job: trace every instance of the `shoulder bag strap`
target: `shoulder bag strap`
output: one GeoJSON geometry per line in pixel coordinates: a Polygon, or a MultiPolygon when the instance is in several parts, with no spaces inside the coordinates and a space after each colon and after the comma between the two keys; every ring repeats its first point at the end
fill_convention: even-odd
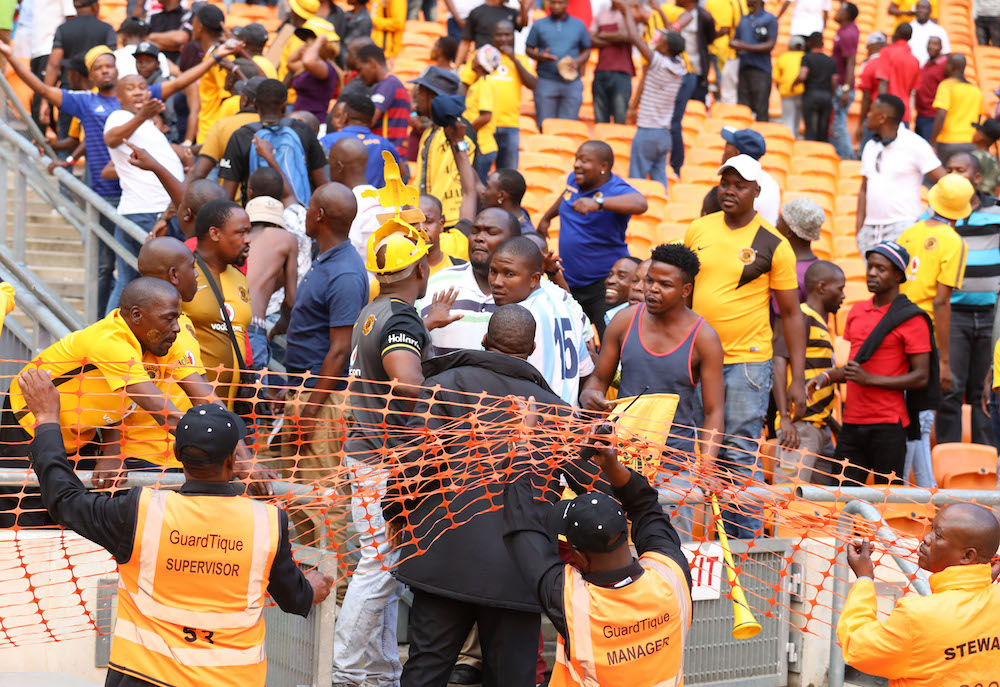
{"type": "Polygon", "coordinates": [[[216,299],[227,327],[229,337],[233,346],[240,371],[246,370],[246,368],[228,313],[225,307],[224,298],[214,277],[200,255],[194,251],[194,255],[198,264],[211,288],[216,299]]]}

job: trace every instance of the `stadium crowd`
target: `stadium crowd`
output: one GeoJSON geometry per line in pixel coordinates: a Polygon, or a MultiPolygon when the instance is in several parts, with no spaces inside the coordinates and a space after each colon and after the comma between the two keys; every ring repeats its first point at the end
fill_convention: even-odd
{"type": "MultiPolygon", "coordinates": [[[[351,580],[339,602],[334,659],[334,685],[540,684],[538,613],[547,614],[568,643],[588,609],[561,596],[574,585],[606,590],[645,578],[627,597],[653,615],[652,595],[670,600],[673,616],[688,614],[690,581],[680,543],[692,537],[688,505],[664,518],[653,488],[676,495],[701,486],[698,455],[723,484],[764,483],[760,445],[773,444],[781,478],[824,485],[905,484],[936,487],[930,444],[962,441],[963,405],[970,405],[972,442],[996,447],[1000,439],[995,312],[1000,281],[999,120],[985,116],[984,94],[937,20],[937,2],[891,3],[895,31],[869,33],[861,60],[857,5],[826,0],[786,0],[770,14],[761,0],[645,2],[446,0],[448,30],[435,41],[420,75],[405,82],[393,71],[411,20],[437,20],[433,2],[290,0],[277,27],[235,21],[217,4],[161,0],[132,1],[119,27],[104,23],[99,0],[38,0],[21,4],[17,29],[0,54],[34,95],[30,113],[61,156],[52,166],[80,169],[88,186],[149,235],[142,245],[104,218],[105,226],[137,259],[137,270],[103,244],[96,280],[103,318],[41,352],[32,365],[58,380],[63,449],[103,489],[119,486],[125,470],[191,471],[175,436],[193,407],[222,404],[251,425],[229,448],[236,475],[317,483],[344,496],[336,509],[307,508],[289,515],[295,533],[316,535],[330,517],[353,521],[314,545],[336,549],[351,580]],[[460,477],[448,476],[459,501],[438,502],[378,469],[386,460],[399,461],[398,475],[427,473],[400,437],[466,418],[470,393],[531,399],[597,419],[625,398],[666,393],[677,398],[662,466],[652,485],[601,448],[596,456],[526,480],[462,490],[460,477]],[[831,143],[842,160],[861,160],[854,262],[821,260],[813,249],[830,217],[815,200],[790,194],[765,168],[769,140],[751,126],[725,126],[715,183],[682,238],[633,253],[628,238],[632,219],[657,211],[636,179],[673,185],[685,164],[684,116],[690,101],[748,106],[757,122],[768,122],[773,89],[792,137],[831,143]],[[550,170],[551,206],[539,213],[523,207],[527,183],[519,167],[523,106],[533,104],[534,124],[581,119],[585,71],[592,66],[593,122],[635,125],[626,171],[609,143],[596,136],[579,144],[570,169],[550,170]],[[566,572],[531,489],[556,479],[581,494],[606,491],[578,521],[612,523],[614,531],[570,532],[566,572]],[[395,637],[396,610],[404,583],[414,589],[409,659],[401,664],[395,637]],[[460,527],[435,531],[435,514],[444,508],[478,515],[460,527]],[[772,59],[784,13],[791,13],[789,49],[772,59]],[[839,316],[853,274],[868,290],[839,316]],[[630,516],[637,561],[618,538],[626,528],[620,507],[630,516]],[[862,114],[850,131],[849,110],[858,98],[862,114]],[[822,33],[831,17],[837,28],[831,47],[822,33]],[[436,408],[429,416],[409,411],[420,403],[436,408]],[[348,564],[352,536],[361,560],[348,564]],[[31,61],[17,59],[21,40],[31,61]]],[[[35,430],[39,381],[16,380],[2,410],[3,466],[24,467],[35,430]]],[[[0,526],[65,524],[43,482],[41,492],[0,491],[0,526]]],[[[751,539],[765,532],[759,508],[727,502],[724,528],[732,538],[751,539]]],[[[964,517],[986,533],[947,565],[982,565],[996,535],[974,511],[964,517]]],[[[559,654],[552,684],[584,684],[594,658],[559,654]]],[[[1000,46],[1000,7],[974,3],[978,39],[1000,46]]],[[[680,671],[639,661],[631,684],[659,684],[680,671]]],[[[619,641],[588,650],[613,655],[619,641]]]]}

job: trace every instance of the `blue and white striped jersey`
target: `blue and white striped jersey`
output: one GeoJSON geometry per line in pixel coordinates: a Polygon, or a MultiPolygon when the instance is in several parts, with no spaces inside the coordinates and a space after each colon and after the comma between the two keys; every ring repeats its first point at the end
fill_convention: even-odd
{"type": "Polygon", "coordinates": [[[536,321],[535,350],[527,360],[540,371],[554,392],[572,406],[578,405],[580,378],[593,373],[594,365],[587,348],[586,332],[590,329],[589,322],[571,307],[570,303],[579,307],[569,294],[553,284],[552,289],[542,286],[521,303],[532,313],[536,321]]]}

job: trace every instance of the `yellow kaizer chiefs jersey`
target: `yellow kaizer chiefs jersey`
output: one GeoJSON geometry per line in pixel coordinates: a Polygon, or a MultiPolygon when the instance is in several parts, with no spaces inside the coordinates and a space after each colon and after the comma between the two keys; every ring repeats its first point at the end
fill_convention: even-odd
{"type": "Polygon", "coordinates": [[[933,303],[939,283],[954,288],[961,288],[967,254],[967,247],[964,240],[947,224],[926,219],[906,229],[897,241],[911,256],[906,271],[906,282],[900,286],[900,291],[934,320],[933,303]]]}
{"type": "MultiPolygon", "coordinates": [[[[125,392],[126,386],[151,380],[163,391],[172,379],[182,379],[195,372],[202,372],[197,360],[189,356],[179,337],[164,357],[158,357],[144,350],[117,308],[107,316],[87,328],[74,332],[44,350],[28,366],[48,370],[60,394],[60,423],[67,453],[75,453],[93,438],[96,428],[117,425],[136,408],[125,392]]],[[[11,408],[22,427],[33,435],[35,418],[27,411],[16,377],[11,386],[10,398],[11,408]]]]}

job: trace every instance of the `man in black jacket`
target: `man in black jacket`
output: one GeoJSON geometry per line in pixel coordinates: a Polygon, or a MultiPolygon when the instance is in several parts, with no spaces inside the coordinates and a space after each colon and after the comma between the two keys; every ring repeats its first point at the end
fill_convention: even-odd
{"type": "MultiPolygon", "coordinates": [[[[413,413],[410,427],[440,442],[440,455],[425,445],[402,458],[402,478],[391,479],[383,510],[395,530],[405,529],[407,537],[395,575],[415,592],[409,619],[409,658],[402,673],[401,686],[444,687],[463,643],[474,624],[478,626],[483,657],[483,684],[498,687],[534,686],[541,608],[502,543],[503,479],[494,472],[509,460],[513,426],[520,412],[508,396],[536,399],[542,406],[569,409],[526,360],[533,350],[535,322],[530,312],[518,304],[502,306],[492,315],[484,342],[485,351],[461,350],[424,362],[425,386],[442,388],[413,413]]],[[[582,471],[568,478],[581,492],[593,488],[594,479],[582,471]]]]}
{"type": "Polygon", "coordinates": [[[37,422],[31,455],[45,507],[55,521],[107,549],[114,556],[120,573],[118,614],[105,686],[126,687],[188,683],[219,684],[220,671],[227,671],[246,685],[264,685],[262,595],[257,575],[266,580],[266,591],[284,611],[306,616],[312,605],[326,599],[334,580],[313,570],[303,576],[292,558],[285,511],[237,496],[230,484],[237,446],[247,430],[238,416],[212,403],[190,409],[178,422],[174,449],[188,479],[177,494],[146,488],[133,488],[119,498],[88,492],[67,460],[59,425],[60,397],[47,371],[27,369],[18,378],[23,395],[37,422]],[[228,613],[243,613],[256,618],[244,628],[234,630],[232,624],[206,625],[204,619],[228,613]],[[217,631],[226,638],[226,649],[217,653],[213,635],[217,631]],[[237,656],[240,649],[253,656],[259,646],[260,664],[237,656]],[[264,560],[274,557],[270,567],[258,570],[257,559],[264,560]],[[149,603],[154,596],[161,601],[167,594],[171,605],[149,603]],[[226,549],[211,543],[222,540],[224,534],[230,544],[226,549]],[[158,518],[166,526],[145,528],[158,518]],[[262,558],[256,547],[272,547],[262,558]],[[150,557],[146,549],[151,545],[157,547],[150,557]],[[178,531],[188,538],[180,542],[178,531]]]}

